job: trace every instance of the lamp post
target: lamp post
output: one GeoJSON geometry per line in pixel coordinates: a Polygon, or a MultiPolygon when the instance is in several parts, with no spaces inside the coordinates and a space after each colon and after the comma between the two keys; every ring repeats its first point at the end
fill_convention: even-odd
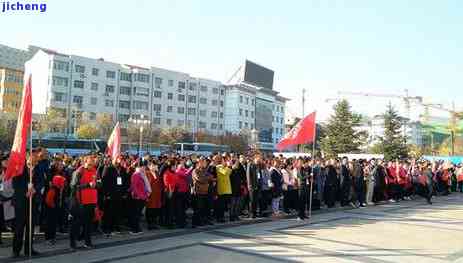
{"type": "Polygon", "coordinates": [[[146,119],[144,115],[141,115],[137,118],[131,118],[130,117],[129,122],[132,122],[139,126],[139,139],[138,148],[137,152],[139,157],[142,151],[143,139],[144,124],[145,125],[151,122],[150,121],[146,119]]]}
{"type": "Polygon", "coordinates": [[[256,129],[252,129],[250,132],[251,146],[251,147],[255,152],[257,149],[258,135],[258,131],[256,129]]]}

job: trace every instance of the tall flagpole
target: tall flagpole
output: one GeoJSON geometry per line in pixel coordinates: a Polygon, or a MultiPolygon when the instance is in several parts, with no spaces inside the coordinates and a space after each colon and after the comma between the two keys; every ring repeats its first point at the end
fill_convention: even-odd
{"type": "Polygon", "coordinates": [[[34,165],[32,157],[32,119],[31,117],[30,130],[30,157],[29,178],[29,185],[28,190],[29,194],[29,237],[28,235],[29,243],[29,257],[33,256],[32,255],[32,231],[34,231],[32,221],[32,194],[33,190],[29,188],[33,188],[33,180],[32,182],[33,176],[33,169],[34,165]]]}
{"type": "Polygon", "coordinates": [[[309,202],[309,220],[311,219],[312,209],[312,196],[314,179],[314,175],[315,157],[315,153],[316,135],[316,121],[314,121],[314,131],[312,147],[312,161],[310,181],[310,185],[309,202]]]}

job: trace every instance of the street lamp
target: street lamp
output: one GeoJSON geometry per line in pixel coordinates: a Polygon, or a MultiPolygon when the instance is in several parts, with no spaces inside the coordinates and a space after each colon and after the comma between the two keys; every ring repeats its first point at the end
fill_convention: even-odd
{"type": "Polygon", "coordinates": [[[139,118],[132,119],[131,117],[129,120],[129,122],[133,122],[138,125],[139,125],[139,138],[138,153],[139,158],[142,150],[143,138],[144,125],[149,124],[150,122],[147,118],[146,120],[144,115],[140,115],[139,118]]]}
{"type": "Polygon", "coordinates": [[[257,150],[258,135],[258,131],[255,129],[253,129],[250,131],[251,135],[250,133],[251,137],[250,135],[251,142],[251,146],[253,150],[257,150]]]}

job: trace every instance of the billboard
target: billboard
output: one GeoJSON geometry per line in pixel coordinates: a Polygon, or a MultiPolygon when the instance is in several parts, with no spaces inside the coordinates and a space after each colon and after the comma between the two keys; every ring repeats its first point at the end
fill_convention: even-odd
{"type": "Polygon", "coordinates": [[[248,60],[247,59],[245,63],[244,78],[244,82],[246,82],[252,85],[269,89],[273,89],[274,73],[274,71],[259,65],[255,63],[248,60]]]}

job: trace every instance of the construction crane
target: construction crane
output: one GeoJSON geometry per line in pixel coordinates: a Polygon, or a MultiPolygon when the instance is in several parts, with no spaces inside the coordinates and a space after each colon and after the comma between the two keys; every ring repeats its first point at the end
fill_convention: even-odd
{"type": "Polygon", "coordinates": [[[339,90],[338,95],[343,96],[343,95],[356,96],[375,97],[388,98],[394,98],[403,100],[407,114],[407,118],[410,119],[411,103],[411,102],[415,102],[421,104],[423,103],[423,98],[420,96],[409,96],[408,89],[403,90],[405,91],[404,95],[394,94],[379,94],[375,93],[359,92],[348,92],[340,91],[339,90]]]}

